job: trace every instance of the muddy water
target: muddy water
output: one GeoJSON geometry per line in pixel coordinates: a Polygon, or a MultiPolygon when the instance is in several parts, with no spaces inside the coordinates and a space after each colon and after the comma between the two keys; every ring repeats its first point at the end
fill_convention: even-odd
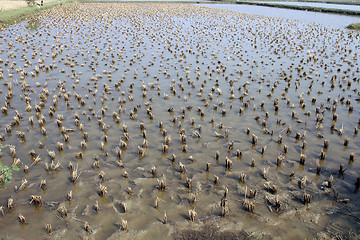
{"type": "Polygon", "coordinates": [[[186,4],[152,3],[75,3],[47,11],[30,21],[13,26],[1,32],[1,67],[3,75],[0,101],[3,111],[0,121],[3,136],[2,163],[9,166],[14,162],[10,147],[15,146],[20,171],[13,171],[12,181],[1,185],[0,203],[4,208],[4,216],[0,217],[1,235],[6,238],[20,238],[159,239],[172,239],[174,232],[186,229],[196,229],[209,222],[218,225],[221,231],[229,231],[258,238],[281,238],[327,236],[338,232],[345,236],[351,231],[358,235],[358,192],[355,185],[359,170],[359,135],[354,133],[359,121],[358,101],[359,97],[358,33],[304,24],[296,21],[255,16],[186,4]],[[223,218],[220,203],[227,187],[226,204],[228,212],[223,218]],[[319,159],[325,140],[330,140],[325,159],[319,159]],[[35,207],[30,195],[41,195],[42,205],[35,207]],[[171,138],[167,152],[163,152],[164,134],[171,138]],[[188,210],[193,210],[198,214],[195,223],[190,222],[188,210]],[[143,157],[138,156],[145,139],[148,144],[143,157]],[[29,153],[32,149],[42,160],[36,163],[29,153]],[[121,150],[121,160],[117,153],[121,146],[120,139],[128,145],[121,150]],[[304,204],[304,193],[311,195],[311,203],[304,204]],[[6,209],[10,196],[14,201],[13,209],[6,209]],[[252,213],[246,208],[248,202],[256,204],[252,213]],[[160,190],[157,180],[166,182],[165,190],[160,190]],[[19,213],[26,217],[26,225],[19,222],[19,213]],[[48,169],[52,162],[61,164],[57,169],[48,169]],[[22,179],[28,180],[25,188],[13,190],[20,187],[22,179]],[[306,163],[300,164],[300,154],[306,154],[306,163]],[[232,161],[232,168],[226,169],[226,157],[232,161]],[[257,190],[256,198],[249,198],[250,190],[257,190]],[[108,190],[102,197],[99,186],[105,186],[108,190]],[[343,163],[346,171],[339,175],[339,165],[343,163]],[[53,233],[46,233],[46,224],[51,224],[53,233]],[[41,180],[46,180],[46,189],[39,188],[41,180]],[[246,174],[246,182],[240,182],[240,173],[246,174]],[[252,143],[252,134],[258,137],[257,145],[252,143]],[[123,230],[122,219],[128,222],[127,230],[123,230]],[[331,187],[326,183],[332,175],[334,179],[331,187]],[[264,187],[277,185],[277,192],[264,187]],[[284,160],[277,166],[277,158],[281,155],[284,160]],[[180,140],[181,132],[186,136],[186,142],[180,140]],[[187,179],[192,179],[191,188],[186,185],[187,179]],[[274,205],[276,197],[280,202],[280,208],[274,205]],[[180,165],[185,166],[186,172],[180,173],[180,165]],[[354,161],[349,161],[351,152],[355,154],[354,161]],[[214,175],[218,176],[219,182],[214,185],[214,175]],[[206,171],[206,163],[211,163],[210,171],[206,171]],[[151,167],[156,167],[156,175],[151,173],[151,167]],[[52,150],[56,155],[53,160],[49,154],[52,150]],[[73,183],[72,174],[76,169],[77,173],[73,183]],[[58,149],[58,142],[63,144],[63,150],[58,149]],[[298,182],[306,177],[302,187],[298,182]],[[61,213],[61,209],[67,209],[67,215],[61,213]],[[67,195],[71,190],[72,198],[68,200],[67,195]],[[166,212],[167,224],[162,223],[166,212]],[[25,139],[20,138],[21,132],[25,133],[25,139]],[[80,146],[85,138],[86,147],[80,146]],[[284,144],[289,148],[284,154],[284,144]],[[317,166],[322,170],[316,175],[317,166]],[[96,202],[100,210],[95,211],[96,202]],[[28,173],[23,172],[30,165],[28,173]]]}

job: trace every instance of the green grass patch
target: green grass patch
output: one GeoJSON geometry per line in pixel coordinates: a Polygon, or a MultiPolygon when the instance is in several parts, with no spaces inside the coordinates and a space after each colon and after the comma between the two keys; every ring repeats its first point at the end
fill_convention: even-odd
{"type": "Polygon", "coordinates": [[[11,25],[27,20],[29,16],[32,16],[44,10],[57,6],[61,5],[65,3],[74,2],[74,0],[64,0],[60,1],[56,1],[46,2],[43,6],[39,7],[36,5],[30,5],[21,8],[2,11],[0,13],[0,30],[1,30],[11,25]]]}
{"type": "Polygon", "coordinates": [[[4,164],[2,158],[1,159],[2,154],[2,150],[3,146],[0,142],[0,187],[1,187],[5,184],[3,183],[11,182],[12,178],[12,171],[19,171],[19,167],[15,165],[8,166],[4,164]]]}
{"type": "Polygon", "coordinates": [[[347,28],[353,30],[360,30],[360,23],[353,23],[349,25],[348,24],[347,28]]]}

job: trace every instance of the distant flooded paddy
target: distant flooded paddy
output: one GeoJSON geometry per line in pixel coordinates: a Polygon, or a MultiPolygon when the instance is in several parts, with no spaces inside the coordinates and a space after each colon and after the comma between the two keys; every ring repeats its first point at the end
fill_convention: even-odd
{"type": "Polygon", "coordinates": [[[272,3],[288,5],[304,6],[319,7],[327,8],[340,9],[353,10],[360,11],[360,6],[358,5],[353,5],[347,4],[349,5],[339,4],[324,3],[316,2],[280,2],[278,1],[276,2],[267,1],[263,3],[272,3]]]}
{"type": "MultiPolygon", "coordinates": [[[[211,4],[201,3],[200,6],[212,7],[222,9],[237,11],[243,13],[263,16],[268,17],[279,18],[300,21],[306,24],[319,24],[325,27],[338,28],[344,28],[350,24],[360,22],[360,17],[354,16],[339,15],[337,14],[325,13],[306,11],[290,9],[275,8],[271,7],[250,5],[243,4],[239,5],[229,4],[211,4]]],[[[332,3],[328,5],[333,5],[332,3]]]]}
{"type": "Polygon", "coordinates": [[[2,237],[12,239],[68,238],[75,239],[188,239],[192,236],[209,240],[209,232],[223,238],[283,239],[344,236],[359,236],[359,149],[358,130],[360,122],[359,105],[359,33],[292,20],[253,15],[190,4],[168,3],[72,3],[46,11],[26,22],[9,27],[0,33],[1,129],[2,156],[1,165],[3,183],[0,189],[0,230],[2,237]]]}

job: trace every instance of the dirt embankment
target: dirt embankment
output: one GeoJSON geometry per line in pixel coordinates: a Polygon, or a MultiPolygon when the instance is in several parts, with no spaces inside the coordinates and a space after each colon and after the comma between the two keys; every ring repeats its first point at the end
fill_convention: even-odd
{"type": "Polygon", "coordinates": [[[26,2],[24,1],[16,1],[4,0],[0,0],[0,11],[8,10],[13,9],[19,8],[27,6],[26,2]]]}

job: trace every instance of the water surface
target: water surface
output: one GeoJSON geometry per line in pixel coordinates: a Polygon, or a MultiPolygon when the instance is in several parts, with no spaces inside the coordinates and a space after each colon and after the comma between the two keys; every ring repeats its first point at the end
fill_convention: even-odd
{"type": "MultiPolygon", "coordinates": [[[[0,187],[0,205],[4,207],[4,216],[0,216],[1,235],[11,239],[37,239],[54,238],[77,239],[173,239],[185,230],[196,230],[211,222],[222,231],[257,238],[281,239],[329,237],[338,232],[345,237],[351,232],[358,235],[359,192],[355,185],[360,169],[360,144],[356,130],[359,126],[359,33],[297,20],[250,14],[189,4],[163,3],[71,3],[49,10],[24,22],[5,29],[0,33],[0,65],[2,76],[0,83],[2,163],[9,166],[19,159],[20,171],[12,171],[12,180],[0,187]],[[32,195],[42,196],[42,205],[36,206],[31,199],[32,195]],[[194,223],[190,221],[189,209],[198,213],[194,223]],[[18,214],[24,215],[27,224],[20,224],[18,214]],[[53,233],[46,233],[46,224],[51,224],[53,233]],[[8,199],[13,199],[15,206],[7,208],[8,199]],[[304,194],[310,194],[311,202],[304,202],[304,194]],[[40,187],[41,180],[46,180],[46,190],[40,187]],[[127,220],[128,228],[123,230],[122,220],[127,220]],[[59,169],[51,169],[51,163],[60,165],[59,169]],[[329,140],[329,148],[324,148],[324,140],[329,140]],[[161,181],[165,183],[165,190],[158,186],[161,181]],[[36,162],[32,152],[42,160],[36,162]],[[26,187],[19,189],[24,178],[26,187]],[[346,172],[338,172],[341,164],[346,172]],[[108,190],[101,195],[101,186],[108,190]],[[254,198],[249,191],[258,192],[254,198]],[[239,177],[246,174],[244,183],[239,177]],[[67,196],[72,191],[71,201],[67,196]]],[[[231,9],[239,6],[226,5],[231,9]]]]}

